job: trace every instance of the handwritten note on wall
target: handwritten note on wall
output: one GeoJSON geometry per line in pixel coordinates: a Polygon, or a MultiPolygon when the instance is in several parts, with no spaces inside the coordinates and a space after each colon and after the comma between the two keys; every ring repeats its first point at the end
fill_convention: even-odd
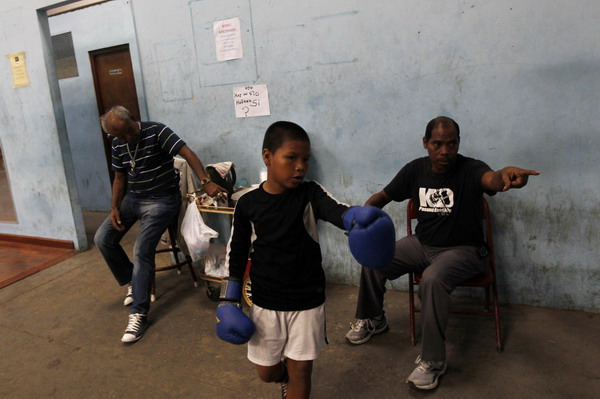
{"type": "Polygon", "coordinates": [[[270,110],[268,96],[267,84],[262,84],[260,85],[246,86],[233,89],[233,95],[236,118],[241,118],[270,115],[270,110]]]}
{"type": "Polygon", "coordinates": [[[225,20],[217,21],[213,23],[213,29],[215,38],[216,50],[216,56],[218,61],[224,61],[243,58],[243,52],[240,25],[240,18],[232,18],[225,20]]]}

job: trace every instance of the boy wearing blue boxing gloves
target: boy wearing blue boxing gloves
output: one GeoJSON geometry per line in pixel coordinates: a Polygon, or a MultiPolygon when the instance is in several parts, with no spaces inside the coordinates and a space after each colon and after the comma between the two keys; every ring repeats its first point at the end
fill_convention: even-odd
{"type": "Polygon", "coordinates": [[[386,213],[375,207],[351,207],[336,200],[318,183],[304,180],[308,170],[311,153],[309,137],[302,127],[289,121],[273,123],[266,131],[263,143],[262,157],[267,169],[267,180],[257,188],[243,195],[238,201],[235,209],[227,259],[230,275],[224,279],[221,291],[221,303],[217,310],[217,335],[223,340],[236,344],[248,343],[248,359],[256,365],[257,372],[262,381],[280,383],[283,397],[309,398],[313,362],[327,342],[325,330],[325,277],[317,229],[317,220],[322,219],[348,231],[351,253],[364,267],[382,268],[390,262],[394,252],[395,236],[394,224],[386,213]],[[249,256],[252,262],[251,272],[253,305],[249,317],[240,309],[242,280],[249,256]]]}

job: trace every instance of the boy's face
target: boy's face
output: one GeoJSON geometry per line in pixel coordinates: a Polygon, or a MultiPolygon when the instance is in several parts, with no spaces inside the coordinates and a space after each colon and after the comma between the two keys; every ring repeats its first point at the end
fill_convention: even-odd
{"type": "Polygon", "coordinates": [[[273,154],[267,149],[263,149],[263,160],[267,168],[268,177],[263,187],[266,191],[272,194],[279,194],[289,189],[296,188],[303,180],[309,168],[309,160],[311,155],[310,146],[308,142],[296,140],[285,141],[273,154]]]}

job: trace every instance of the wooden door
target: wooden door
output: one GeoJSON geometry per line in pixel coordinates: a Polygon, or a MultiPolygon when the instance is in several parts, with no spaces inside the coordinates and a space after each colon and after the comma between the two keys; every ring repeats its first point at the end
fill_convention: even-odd
{"type": "MultiPolygon", "coordinates": [[[[137,95],[130,54],[128,44],[102,49],[89,52],[99,113],[99,117],[109,108],[116,105],[121,105],[128,109],[135,120],[140,120],[140,114],[137,95]]],[[[107,165],[111,182],[114,180],[114,173],[111,167],[111,139],[104,132],[102,133],[107,165]]]]}

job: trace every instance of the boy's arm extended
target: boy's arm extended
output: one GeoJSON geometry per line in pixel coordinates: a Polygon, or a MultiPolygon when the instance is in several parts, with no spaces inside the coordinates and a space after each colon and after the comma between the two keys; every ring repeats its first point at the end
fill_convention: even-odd
{"type": "Polygon", "coordinates": [[[348,242],[352,255],[362,266],[373,269],[379,269],[387,266],[392,259],[395,249],[395,227],[390,217],[382,210],[373,206],[359,206],[351,207],[336,200],[319,185],[313,203],[316,209],[316,216],[346,230],[348,234],[348,242]]]}
{"type": "Polygon", "coordinates": [[[316,192],[312,203],[316,213],[315,217],[326,221],[342,229],[344,228],[343,221],[342,219],[344,214],[350,207],[350,206],[337,200],[317,182],[316,192]]]}

